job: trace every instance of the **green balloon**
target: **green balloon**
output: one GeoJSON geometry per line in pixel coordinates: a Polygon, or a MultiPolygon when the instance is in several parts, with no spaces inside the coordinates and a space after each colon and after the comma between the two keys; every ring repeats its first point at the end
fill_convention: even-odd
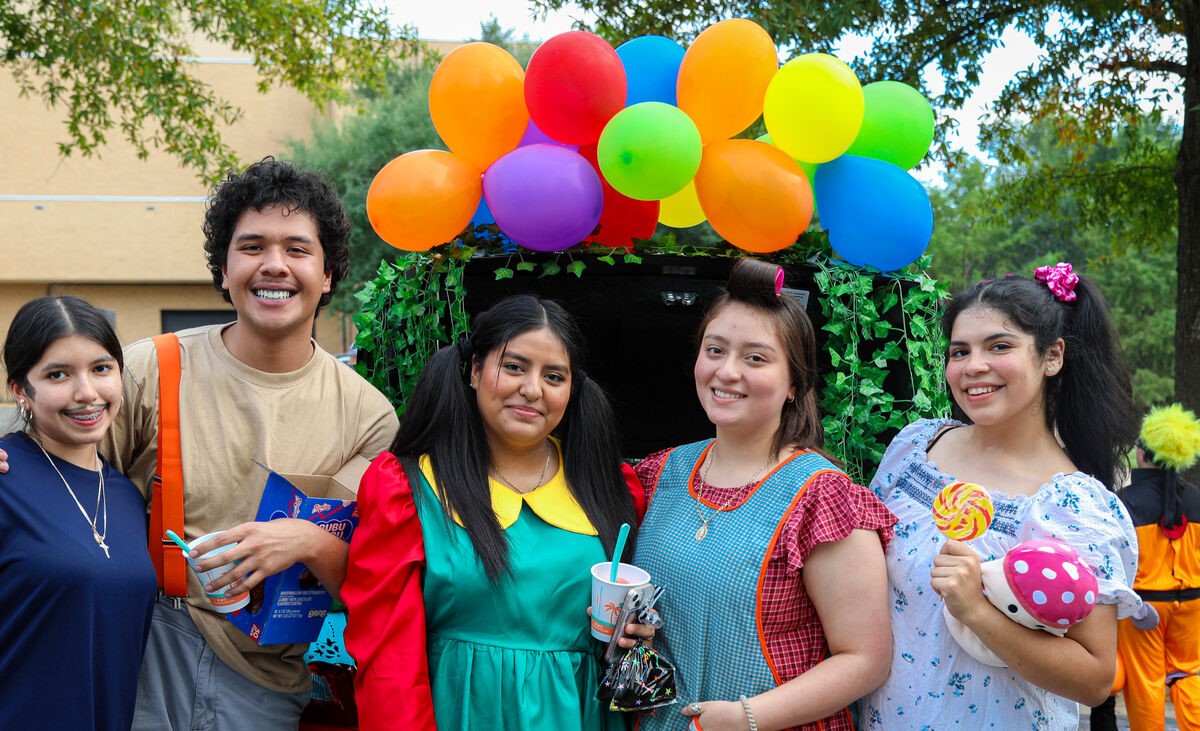
{"type": "Polygon", "coordinates": [[[915,89],[898,81],[879,81],[863,87],[865,105],[863,122],[857,137],[848,150],[847,154],[878,159],[892,163],[906,170],[913,168],[924,158],[932,142],[934,133],[934,113],[928,101],[915,89]]]}
{"type": "Polygon", "coordinates": [[[618,192],[637,200],[660,200],[681,191],[694,176],[699,167],[702,154],[701,137],[695,125],[685,112],[672,105],[652,101],[635,104],[620,111],[608,122],[600,136],[597,147],[597,160],[601,171],[608,183],[618,192]]]}

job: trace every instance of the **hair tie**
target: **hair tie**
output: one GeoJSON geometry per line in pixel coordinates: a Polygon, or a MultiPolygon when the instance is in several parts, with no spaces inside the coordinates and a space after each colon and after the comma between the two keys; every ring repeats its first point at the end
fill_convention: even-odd
{"type": "Polygon", "coordinates": [[[777,267],[774,282],[774,290],[777,297],[781,296],[785,280],[785,273],[783,267],[777,267]]]}
{"type": "Polygon", "coordinates": [[[1034,275],[1037,280],[1044,282],[1058,300],[1064,302],[1071,302],[1076,300],[1077,296],[1074,290],[1079,281],[1079,277],[1074,273],[1071,263],[1060,262],[1052,266],[1044,266],[1034,269],[1034,275]]]}
{"type": "Polygon", "coordinates": [[[456,347],[461,361],[470,365],[474,354],[474,349],[473,345],[468,337],[463,334],[456,343],[456,347]]]}
{"type": "Polygon", "coordinates": [[[588,379],[587,373],[584,369],[580,368],[577,372],[577,387],[581,387],[585,384],[588,379]]]}

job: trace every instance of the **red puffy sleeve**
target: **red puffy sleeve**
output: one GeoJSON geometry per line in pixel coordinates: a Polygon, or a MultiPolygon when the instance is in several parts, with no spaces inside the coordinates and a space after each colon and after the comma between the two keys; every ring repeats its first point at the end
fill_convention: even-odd
{"type": "Polygon", "coordinates": [[[624,462],[621,465],[622,474],[634,505],[637,521],[639,526],[645,515],[646,509],[646,491],[641,482],[634,468],[624,462]]]}
{"type": "Polygon", "coordinates": [[[429,679],[422,583],[425,558],[421,528],[413,498],[413,489],[399,460],[387,451],[377,457],[362,478],[358,494],[359,525],[353,533],[345,581],[340,597],[347,606],[346,647],[358,664],[355,685],[360,731],[436,730],[429,679]]]}

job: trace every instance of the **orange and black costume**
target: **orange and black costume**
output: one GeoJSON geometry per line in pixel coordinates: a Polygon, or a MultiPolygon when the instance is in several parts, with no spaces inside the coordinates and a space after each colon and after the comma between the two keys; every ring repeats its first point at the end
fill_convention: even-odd
{"type": "Polygon", "coordinates": [[[1164,698],[1169,677],[1170,693],[1180,731],[1200,730],[1200,653],[1200,489],[1165,469],[1134,469],[1131,484],[1120,493],[1136,528],[1139,546],[1139,563],[1134,588],[1144,601],[1150,602],[1160,616],[1158,627],[1145,631],[1136,628],[1128,618],[1119,622],[1119,651],[1126,675],[1124,694],[1131,730],[1151,731],[1164,729],[1164,698]]]}

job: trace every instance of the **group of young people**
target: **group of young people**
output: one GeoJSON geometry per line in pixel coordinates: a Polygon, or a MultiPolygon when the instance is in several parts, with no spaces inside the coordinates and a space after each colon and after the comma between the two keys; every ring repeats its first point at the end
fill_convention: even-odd
{"type": "MultiPolygon", "coordinates": [[[[506,298],[475,318],[470,336],[440,350],[427,364],[398,423],[387,400],[311,340],[314,318],[346,271],[348,224],[332,190],[316,175],[268,159],[226,179],[213,193],[205,223],[210,270],[238,316],[233,324],[179,333],[186,539],[227,529],[199,552],[237,541],[213,563],[240,562],[211,588],[247,589],[299,561],[348,606],[347,647],[357,662],[356,697],[361,729],[615,729],[629,720],[596,701],[601,647],[588,632],[589,567],[612,556],[623,523],[631,527],[624,558],[667,588],[657,606],[664,627],[631,623],[620,630],[625,648],[647,640],[676,667],[678,703],[635,715],[642,729],[737,729],[1078,728],[1077,703],[1097,705],[1113,685],[1118,620],[1135,610],[1136,537],[1128,513],[1112,490],[1137,432],[1130,386],[1101,294],[1061,266],[979,283],[954,298],[945,315],[946,377],[957,418],[916,421],[894,439],[869,489],[854,484],[822,450],[815,333],[802,307],[782,290],[783,270],[764,262],[742,259],[699,325],[693,380],[715,437],[649,455],[632,470],[622,465],[618,426],[604,389],[587,375],[584,339],[570,315],[554,302],[523,295],[506,298]],[[1099,582],[1095,611],[1061,636],[1025,628],[991,605],[981,592],[980,565],[1030,537],[1064,541],[1095,569],[1099,582]],[[303,521],[252,522],[262,482],[253,459],[287,473],[332,474],[357,455],[375,460],[359,485],[359,525],[349,546],[303,521]],[[934,494],[956,480],[985,485],[997,509],[990,531],[969,544],[941,537],[929,513],[934,494]],[[1001,668],[982,664],[956,645],[941,616],[944,607],[1005,662],[1001,668]]],[[[0,675],[23,678],[28,696],[0,704],[0,726],[99,729],[295,729],[309,693],[302,646],[259,646],[212,611],[194,578],[184,599],[157,592],[145,548],[144,515],[159,449],[157,359],[148,341],[121,350],[107,321],[80,299],[51,296],[26,305],[10,328],[4,352],[8,383],[27,420],[0,442],[8,460],[0,495],[24,506],[0,518],[0,589],[18,610],[0,621],[0,675]],[[63,687],[89,689],[90,698],[62,704],[63,687]],[[77,633],[45,644],[49,622],[77,633]],[[118,615],[104,604],[117,593],[125,606],[118,615]]]]}

